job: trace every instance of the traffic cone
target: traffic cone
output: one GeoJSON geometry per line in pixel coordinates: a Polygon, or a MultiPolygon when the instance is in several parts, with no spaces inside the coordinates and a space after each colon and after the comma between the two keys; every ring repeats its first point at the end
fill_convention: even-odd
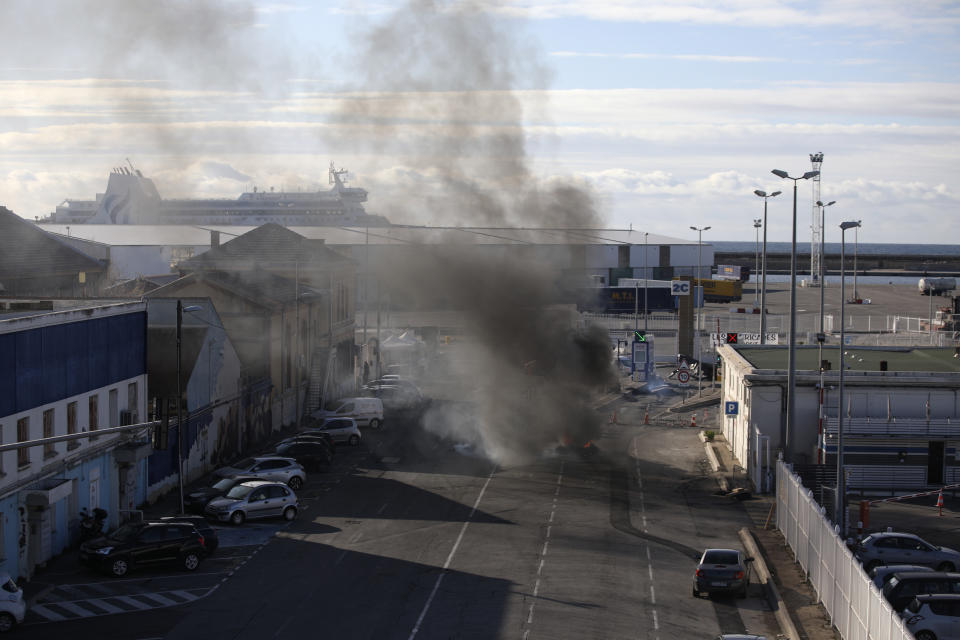
{"type": "Polygon", "coordinates": [[[708,409],[705,408],[704,413],[704,420],[707,421],[708,419],[708,409]]]}
{"type": "Polygon", "coordinates": [[[617,422],[617,413],[618,412],[614,411],[611,416],[610,421],[609,419],[609,424],[616,424],[617,422]]]}
{"type": "Polygon", "coordinates": [[[649,419],[649,413],[647,412],[645,412],[644,420],[644,424],[647,425],[649,425],[650,424],[649,419]]]}
{"type": "Polygon", "coordinates": [[[940,490],[938,494],[937,506],[939,510],[939,516],[942,516],[943,501],[943,497],[942,490],[940,490]]]}
{"type": "Polygon", "coordinates": [[[696,427],[696,413],[693,413],[691,417],[691,422],[690,426],[692,427],[696,427]]]}

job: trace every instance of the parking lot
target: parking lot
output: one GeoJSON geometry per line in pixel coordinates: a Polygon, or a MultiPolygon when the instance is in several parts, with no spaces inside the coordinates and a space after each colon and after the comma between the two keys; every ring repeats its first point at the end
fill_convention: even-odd
{"type": "MultiPolygon", "coordinates": [[[[24,626],[132,612],[186,604],[210,595],[239,568],[254,556],[276,533],[292,524],[280,518],[245,523],[241,526],[213,523],[219,538],[219,546],[214,555],[203,560],[195,571],[188,572],[173,566],[140,568],[120,580],[80,564],[77,548],[70,548],[50,561],[28,583],[22,584],[29,605],[24,626]]],[[[296,493],[303,513],[308,513],[312,502],[333,488],[362,461],[370,456],[389,432],[364,430],[364,441],[358,446],[339,446],[329,471],[308,473],[306,484],[296,493]]],[[[144,520],[175,514],[178,510],[178,492],[172,491],[143,511],[144,520]]],[[[190,486],[207,486],[216,479],[209,476],[190,486]]]]}

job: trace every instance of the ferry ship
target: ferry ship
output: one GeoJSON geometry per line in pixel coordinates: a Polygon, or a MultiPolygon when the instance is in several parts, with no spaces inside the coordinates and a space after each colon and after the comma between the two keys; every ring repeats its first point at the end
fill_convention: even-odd
{"type": "Polygon", "coordinates": [[[95,200],[66,199],[43,223],[60,224],[117,224],[226,225],[257,226],[271,222],[287,226],[389,226],[389,221],[384,217],[367,213],[362,205],[367,199],[366,189],[346,186],[346,170],[335,168],[332,161],[329,170],[331,189],[312,192],[292,192],[255,190],[241,194],[237,199],[162,199],[153,182],[128,161],[129,167],[114,168],[110,173],[106,193],[98,194],[95,200]]]}

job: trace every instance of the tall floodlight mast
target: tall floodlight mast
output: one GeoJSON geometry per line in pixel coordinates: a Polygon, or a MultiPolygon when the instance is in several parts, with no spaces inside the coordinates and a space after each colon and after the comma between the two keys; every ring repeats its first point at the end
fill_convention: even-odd
{"type": "MultiPolygon", "coordinates": [[[[823,286],[823,257],[821,251],[821,234],[822,234],[820,210],[817,204],[820,199],[820,175],[819,172],[812,180],[813,199],[811,231],[812,229],[811,252],[811,286],[823,286]]],[[[813,171],[820,172],[824,153],[818,152],[810,155],[813,171]]]]}

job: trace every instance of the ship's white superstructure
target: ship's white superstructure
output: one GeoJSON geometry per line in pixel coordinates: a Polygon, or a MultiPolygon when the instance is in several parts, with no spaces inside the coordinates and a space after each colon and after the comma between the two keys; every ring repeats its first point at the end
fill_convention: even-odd
{"type": "Polygon", "coordinates": [[[236,199],[162,199],[152,180],[132,166],[116,168],[110,173],[106,193],[97,195],[95,200],[65,200],[45,222],[57,224],[188,224],[256,226],[271,222],[287,226],[385,226],[390,223],[381,216],[368,214],[363,207],[368,195],[365,189],[345,186],[346,171],[330,164],[329,177],[332,188],[326,191],[304,192],[284,192],[256,190],[243,193],[236,199]]]}

